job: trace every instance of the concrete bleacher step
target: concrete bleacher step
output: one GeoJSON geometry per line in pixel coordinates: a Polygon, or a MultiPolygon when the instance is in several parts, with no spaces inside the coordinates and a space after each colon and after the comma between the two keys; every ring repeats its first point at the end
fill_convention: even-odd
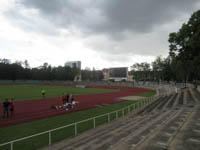
{"type": "Polygon", "coordinates": [[[147,112],[156,112],[160,106],[161,106],[166,102],[167,96],[166,96],[162,98],[161,98],[159,102],[151,109],[152,110],[147,112]]]}
{"type": "Polygon", "coordinates": [[[128,128],[126,127],[131,125],[127,123],[129,122],[130,124],[130,119],[134,122],[135,122],[135,121],[139,123],[140,122],[142,121],[138,121],[142,118],[140,117],[137,118],[132,119],[134,118],[132,118],[125,119],[125,120],[121,122],[120,120],[116,121],[117,123],[112,125],[110,124],[106,125],[106,127],[100,128],[96,128],[95,131],[91,131],[94,132],[91,136],[90,133],[86,134],[88,135],[89,134],[90,136],[88,136],[78,139],[78,141],[73,141],[68,143],[68,146],[64,146],[61,148],[59,149],[70,149],[75,147],[77,148],[82,146],[85,145],[91,141],[95,139],[102,138],[106,138],[102,136],[107,136],[107,133],[111,132],[109,131],[118,130],[122,130],[124,128],[128,128]]]}
{"type": "Polygon", "coordinates": [[[176,94],[174,94],[169,102],[165,108],[169,109],[167,108],[173,108],[173,106],[176,101],[178,94],[177,92],[176,94]]]}
{"type": "Polygon", "coordinates": [[[161,97],[159,98],[150,105],[149,105],[144,109],[138,112],[138,115],[143,115],[147,113],[152,112],[153,109],[158,105],[159,105],[160,101],[161,102],[163,97],[161,97]]]}
{"type": "Polygon", "coordinates": [[[187,95],[188,104],[195,104],[195,102],[196,102],[191,93],[190,90],[188,90],[186,91],[187,95]]]}
{"type": "MultiPolygon", "coordinates": [[[[121,121],[121,120],[116,121],[116,124],[112,125],[113,126],[108,125],[105,127],[95,131],[92,136],[89,133],[88,136],[82,138],[77,141],[69,142],[71,143],[67,144],[71,146],[63,147],[63,149],[72,149],[70,148],[79,149],[81,146],[81,149],[84,149],[86,146],[87,148],[89,143],[90,147],[92,146],[90,145],[94,145],[97,147],[102,147],[98,144],[102,143],[100,144],[104,145],[103,142],[106,138],[106,141],[108,141],[109,137],[116,137],[112,135],[115,133],[120,133],[125,132],[125,134],[130,132],[128,130],[137,126],[140,126],[145,123],[149,121],[152,117],[138,117],[134,118],[129,118],[125,120],[121,121]],[[92,140],[92,144],[91,142],[92,140]]],[[[114,139],[113,143],[115,141],[114,139]]],[[[125,135],[120,135],[123,136],[125,135]]]]}
{"type": "MultiPolygon", "coordinates": [[[[89,143],[91,144],[95,147],[91,147],[91,149],[96,150],[112,148],[113,147],[114,149],[114,145],[120,142],[125,142],[132,134],[136,135],[140,133],[147,132],[145,131],[146,127],[145,125],[148,123],[150,124],[150,122],[155,122],[156,118],[158,120],[157,118],[164,118],[162,117],[158,117],[159,115],[155,118],[155,114],[154,117],[149,117],[151,118],[144,117],[142,120],[142,122],[138,122],[137,124],[128,125],[130,126],[123,128],[111,131],[109,134],[106,134],[102,137],[95,139],[95,143],[89,143]],[[153,120],[155,121],[152,121],[153,120]]],[[[86,145],[84,145],[81,149],[83,149],[88,146],[86,145]]]]}
{"type": "Polygon", "coordinates": [[[178,112],[174,111],[170,111],[172,110],[165,112],[161,115],[145,125],[141,128],[138,128],[134,133],[130,134],[129,135],[129,136],[124,139],[119,141],[113,145],[112,146],[110,149],[111,150],[115,150],[126,149],[124,150],[134,149],[138,147],[138,145],[139,145],[145,141],[146,139],[147,138],[153,134],[169,120],[178,112]]]}
{"type": "Polygon", "coordinates": [[[178,133],[177,132],[176,139],[171,143],[170,147],[170,150],[199,150],[200,144],[200,118],[199,120],[200,112],[200,106],[199,104],[194,107],[191,115],[188,119],[187,123],[182,127],[178,133]]]}
{"type": "Polygon", "coordinates": [[[134,118],[128,117],[128,118],[124,120],[120,120],[115,122],[114,126],[108,125],[103,128],[100,131],[99,129],[94,132],[94,130],[92,135],[88,133],[89,134],[85,134],[81,139],[80,136],[77,140],[73,139],[71,143],[70,140],[66,145],[61,148],[58,149],[60,150],[64,150],[77,149],[77,150],[82,149],[89,149],[96,150],[112,148],[116,144],[123,141],[124,142],[128,140],[128,139],[131,140],[133,135],[136,136],[140,136],[141,134],[141,137],[151,132],[151,130],[150,126],[156,128],[169,116],[173,116],[173,113],[170,111],[163,113],[157,113],[152,115],[138,116],[133,119],[134,118]]]}
{"type": "MultiPolygon", "coordinates": [[[[172,95],[169,95],[167,101],[164,105],[162,109],[165,110],[167,109],[167,107],[173,98],[174,96],[174,94],[170,94],[172,95]]],[[[170,108],[169,106],[168,108],[170,108]]]]}
{"type": "Polygon", "coordinates": [[[194,96],[195,96],[197,101],[200,102],[200,92],[196,89],[191,90],[193,91],[194,96]]]}
{"type": "Polygon", "coordinates": [[[193,100],[196,102],[194,103],[198,103],[200,98],[200,94],[199,96],[197,92],[195,89],[189,89],[189,91],[193,100]]]}
{"type": "Polygon", "coordinates": [[[179,92],[178,92],[175,100],[173,104],[172,108],[174,108],[178,106],[178,102],[181,95],[181,92],[183,91],[179,92]]]}
{"type": "Polygon", "coordinates": [[[158,129],[147,138],[146,141],[145,141],[136,148],[134,149],[137,150],[141,150],[145,149],[152,150],[158,149],[162,150],[163,149],[167,149],[169,144],[174,138],[179,130],[186,121],[188,117],[191,113],[191,111],[187,111],[184,109],[180,109],[177,113],[166,122],[166,124],[165,124],[158,129]]]}
{"type": "Polygon", "coordinates": [[[166,100],[165,98],[162,103],[157,107],[158,110],[162,110],[166,108],[165,107],[168,103],[170,100],[172,96],[173,95],[168,95],[170,96],[166,96],[166,100]]]}
{"type": "Polygon", "coordinates": [[[176,104],[180,105],[183,105],[184,97],[184,91],[182,91],[181,90],[180,95],[178,98],[178,103],[176,104]]]}

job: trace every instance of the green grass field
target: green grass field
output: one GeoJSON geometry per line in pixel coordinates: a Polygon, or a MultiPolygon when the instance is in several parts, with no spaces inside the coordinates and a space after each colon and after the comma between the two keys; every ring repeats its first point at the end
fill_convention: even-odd
{"type": "Polygon", "coordinates": [[[0,85],[0,101],[2,101],[6,98],[15,98],[15,100],[24,100],[39,99],[43,96],[41,96],[41,91],[44,90],[46,91],[46,97],[57,97],[61,96],[62,93],[73,93],[74,95],[93,94],[103,93],[116,92],[120,90],[113,89],[109,89],[93,88],[79,88],[75,87],[59,86],[38,85],[0,85]]]}
{"type": "Polygon", "coordinates": [[[156,91],[153,91],[151,92],[138,94],[135,95],[138,96],[142,96],[147,97],[154,96],[156,93],[156,91]]]}

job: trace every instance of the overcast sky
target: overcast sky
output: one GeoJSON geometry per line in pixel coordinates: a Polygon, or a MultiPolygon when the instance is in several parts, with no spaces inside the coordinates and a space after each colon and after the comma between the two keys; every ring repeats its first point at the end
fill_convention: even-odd
{"type": "Polygon", "coordinates": [[[125,66],[129,67],[136,62],[151,62],[155,60],[156,56],[161,55],[165,58],[169,53],[168,42],[168,37],[170,32],[177,32],[183,23],[187,22],[192,13],[196,11],[200,8],[200,0],[95,0],[8,0],[1,0],[0,5],[0,58],[5,58],[9,59],[13,62],[17,60],[28,60],[31,67],[36,67],[42,65],[45,61],[53,66],[64,65],[65,62],[78,60],[82,62],[82,69],[87,67],[99,69],[111,67],[120,67],[125,66]]]}

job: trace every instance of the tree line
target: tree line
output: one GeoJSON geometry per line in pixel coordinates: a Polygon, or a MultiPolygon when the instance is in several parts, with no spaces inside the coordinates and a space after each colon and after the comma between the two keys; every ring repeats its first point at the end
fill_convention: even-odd
{"type": "Polygon", "coordinates": [[[182,27],[180,28],[178,32],[173,32],[169,34],[169,54],[167,58],[162,58],[161,56],[157,57],[155,61],[150,64],[145,62],[141,63],[136,63],[131,66],[132,70],[132,75],[133,73],[135,81],[141,80],[145,81],[149,80],[158,81],[169,81],[174,80],[172,81],[187,82],[194,82],[196,83],[199,79],[200,81],[200,9],[192,14],[188,22],[187,23],[183,23],[182,27]]]}
{"type": "Polygon", "coordinates": [[[42,65],[38,67],[34,68],[30,68],[30,67],[27,60],[23,61],[25,62],[19,61],[12,63],[11,63],[9,59],[0,59],[0,79],[3,80],[46,80],[69,80],[73,81],[76,75],[80,74],[80,70],[77,68],[72,68],[68,66],[63,66],[53,67],[47,63],[45,63],[42,65]]]}
{"type": "Polygon", "coordinates": [[[19,61],[17,61],[13,63],[8,59],[3,58],[5,59],[0,59],[0,79],[3,80],[14,80],[12,81],[19,80],[48,80],[46,81],[58,80],[65,81],[63,80],[74,81],[75,77],[78,81],[81,73],[81,80],[86,81],[101,81],[103,78],[103,73],[99,70],[94,70],[96,69],[90,70],[89,68],[84,70],[81,70],[77,68],[72,68],[66,65],[63,66],[53,67],[50,64],[46,63],[38,67],[32,68],[29,65],[28,60],[23,61],[25,62],[19,61]]]}

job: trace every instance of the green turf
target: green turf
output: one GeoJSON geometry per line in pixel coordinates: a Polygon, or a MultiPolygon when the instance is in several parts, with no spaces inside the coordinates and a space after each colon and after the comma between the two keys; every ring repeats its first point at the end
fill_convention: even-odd
{"type": "Polygon", "coordinates": [[[105,93],[112,92],[116,92],[120,90],[113,89],[109,89],[93,88],[79,88],[75,87],[59,86],[38,85],[0,85],[0,101],[2,101],[6,98],[15,98],[15,100],[23,100],[38,99],[42,98],[41,93],[42,89],[46,91],[46,97],[48,98],[53,97],[57,97],[61,96],[62,93],[72,93],[75,95],[92,94],[105,93]]]}
{"type": "MultiPolygon", "coordinates": [[[[0,143],[2,143],[6,142],[27,136],[48,130],[76,122],[89,118],[99,115],[114,111],[119,109],[130,105],[136,103],[136,101],[126,101],[128,102],[124,102],[111,105],[100,108],[91,109],[83,111],[73,113],[59,116],[45,119],[22,124],[5,128],[0,128],[0,143]]],[[[36,138],[32,138],[28,140],[26,140],[22,142],[18,142],[14,145],[14,149],[20,150],[24,150],[35,149],[44,146],[48,144],[48,134],[43,135],[39,136],[36,138]]],[[[74,126],[72,126],[61,130],[55,131],[52,134],[52,142],[55,142],[68,137],[73,136],[74,136],[74,126]]],[[[87,121],[89,122],[82,123],[77,126],[78,128],[78,133],[80,133],[86,130],[93,128],[93,121],[87,121]]],[[[97,126],[108,121],[106,117],[102,117],[96,120],[96,124],[97,126]]],[[[116,119],[116,114],[114,113],[110,115],[110,120],[116,119]]],[[[6,147],[0,147],[0,150],[7,150],[8,146],[4,146],[6,147]]],[[[122,116],[122,112],[119,112],[118,115],[119,117],[122,116]]],[[[126,113],[128,112],[128,108],[125,112],[126,113]]]]}
{"type": "Polygon", "coordinates": [[[149,97],[153,96],[157,93],[154,91],[152,92],[143,93],[139,94],[136,94],[136,96],[140,96],[149,97]]]}

